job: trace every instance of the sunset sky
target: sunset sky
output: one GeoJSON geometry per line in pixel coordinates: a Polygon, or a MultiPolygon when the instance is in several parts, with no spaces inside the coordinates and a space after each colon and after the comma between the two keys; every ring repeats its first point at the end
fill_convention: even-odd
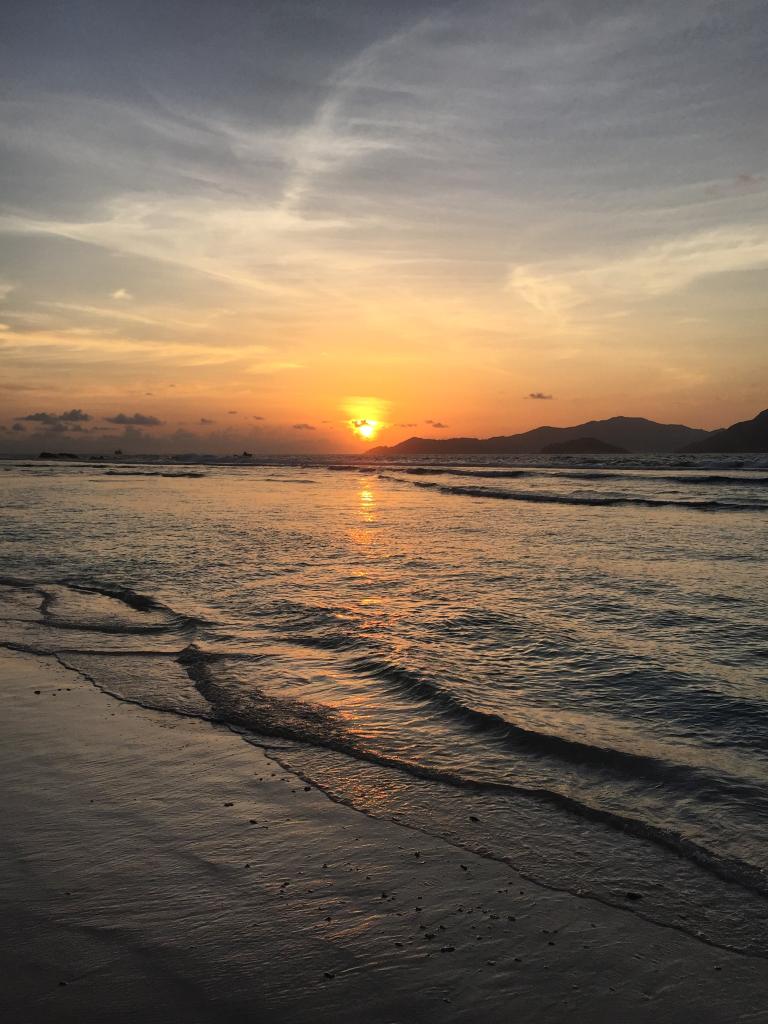
{"type": "Polygon", "coordinates": [[[0,117],[0,452],[56,448],[95,451],[126,443],[137,451],[351,451],[411,436],[491,435],[624,413],[712,428],[752,416],[768,404],[768,203],[766,54],[768,13],[763,0],[632,2],[441,2],[352,0],[35,2],[5,10],[0,117]],[[378,425],[356,438],[353,422],[378,425]]]}

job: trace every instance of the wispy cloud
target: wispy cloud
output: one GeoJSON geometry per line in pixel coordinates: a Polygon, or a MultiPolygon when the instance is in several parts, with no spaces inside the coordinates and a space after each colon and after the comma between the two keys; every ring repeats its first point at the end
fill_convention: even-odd
{"type": "MultiPolygon", "coordinates": [[[[594,397],[637,390],[637,364],[651,366],[672,337],[701,380],[717,381],[741,352],[745,386],[760,373],[754,271],[768,267],[762,73],[767,21],[753,0],[737,0],[724,20],[709,3],[550,4],[378,4],[364,0],[351,12],[285,1],[285,18],[259,21],[258,6],[215,24],[208,62],[190,62],[186,22],[166,29],[134,18],[131,46],[139,45],[152,72],[137,92],[120,72],[134,57],[115,40],[115,69],[84,49],[81,61],[62,65],[47,37],[21,38],[11,57],[19,88],[0,107],[0,126],[15,169],[0,214],[6,260],[0,267],[3,369],[20,388],[80,379],[83,404],[132,383],[120,404],[164,391],[158,381],[173,375],[182,394],[224,418],[219,400],[266,410],[272,423],[334,416],[347,389],[431,390],[458,431],[464,394],[489,395],[501,373],[519,395],[547,357],[547,386],[594,397]],[[330,391],[326,408],[305,401],[318,380],[330,391]],[[595,365],[611,377],[606,388],[595,385],[595,365]],[[58,68],[55,90],[44,91],[50,66],[58,68]],[[242,63],[241,32],[249,39],[248,62],[242,63]]],[[[70,32],[86,32],[79,7],[66,12],[70,32]]],[[[375,417],[370,406],[360,403],[348,416],[375,417]]],[[[200,26],[216,12],[202,7],[200,26]]],[[[41,407],[57,402],[46,390],[41,407]]]]}
{"type": "Polygon", "coordinates": [[[508,279],[508,288],[546,317],[563,323],[572,312],[589,305],[604,311],[616,304],[641,303],[684,289],[706,277],[768,267],[768,222],[747,227],[725,227],[684,237],[670,239],[625,252],[612,260],[587,255],[581,261],[574,258],[545,264],[512,267],[508,279]]]}

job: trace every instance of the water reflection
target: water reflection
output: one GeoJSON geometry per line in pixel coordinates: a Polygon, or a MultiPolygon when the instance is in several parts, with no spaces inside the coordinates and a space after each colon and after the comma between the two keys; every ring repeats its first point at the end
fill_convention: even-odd
{"type": "Polygon", "coordinates": [[[376,513],[375,498],[373,492],[367,487],[363,487],[360,492],[359,496],[360,504],[360,518],[367,523],[372,523],[376,521],[376,513]]]}

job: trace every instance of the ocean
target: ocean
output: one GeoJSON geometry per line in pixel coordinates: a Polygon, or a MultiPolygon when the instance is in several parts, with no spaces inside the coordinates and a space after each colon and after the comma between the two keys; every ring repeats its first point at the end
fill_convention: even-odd
{"type": "Polygon", "coordinates": [[[615,905],[718,946],[768,958],[768,459],[764,456],[674,456],[441,458],[370,464],[350,457],[52,463],[11,461],[0,464],[0,645],[52,657],[109,693],[144,706],[220,722],[341,802],[503,862],[540,884],[615,905]]]}

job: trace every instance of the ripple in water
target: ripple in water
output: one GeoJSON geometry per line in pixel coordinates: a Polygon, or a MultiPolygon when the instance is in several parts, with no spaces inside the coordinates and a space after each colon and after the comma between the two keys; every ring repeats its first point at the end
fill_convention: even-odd
{"type": "Polygon", "coordinates": [[[683,472],[668,458],[638,472],[615,459],[602,466],[453,465],[337,466],[237,468],[206,467],[206,475],[141,469],[106,489],[62,466],[55,483],[21,470],[6,476],[11,494],[3,508],[1,612],[4,645],[51,655],[122,700],[228,724],[337,798],[510,864],[541,883],[602,899],[724,946],[768,956],[768,803],[767,604],[765,582],[766,474],[698,466],[683,472]]]}

